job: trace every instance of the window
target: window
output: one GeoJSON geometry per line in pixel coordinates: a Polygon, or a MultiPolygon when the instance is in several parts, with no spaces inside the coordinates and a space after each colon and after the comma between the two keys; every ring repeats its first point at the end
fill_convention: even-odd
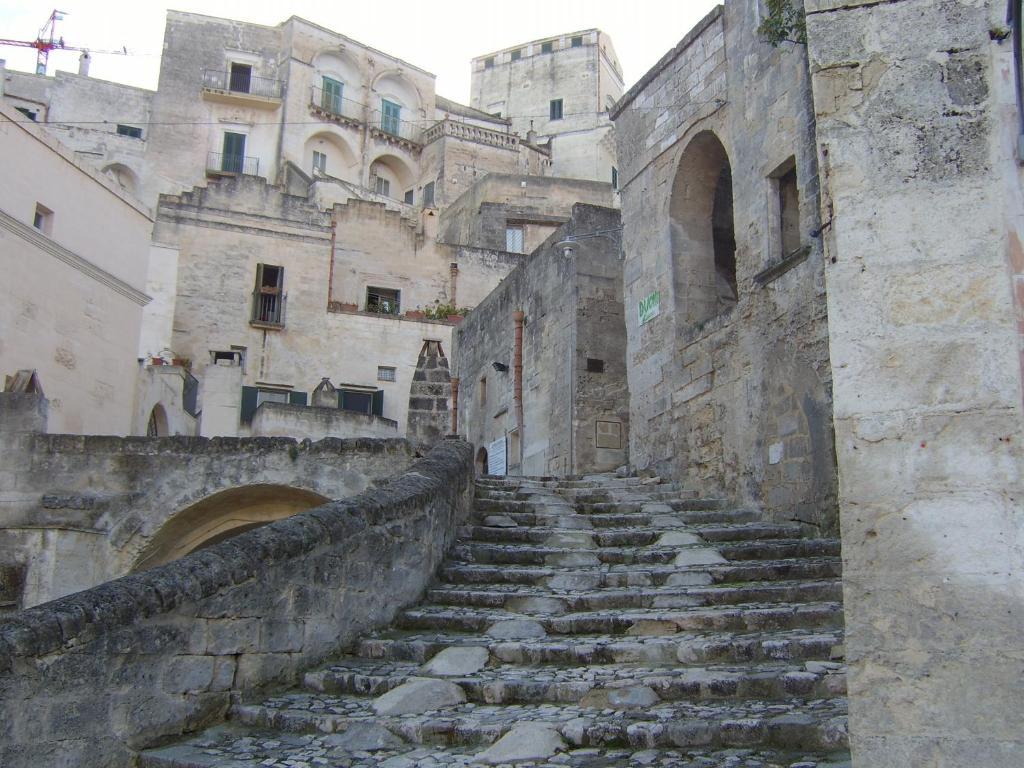
{"type": "Polygon", "coordinates": [[[313,153],[313,172],[314,176],[319,174],[322,175],[326,175],[327,155],[324,153],[314,150],[313,153]]]}
{"type": "Polygon", "coordinates": [[[257,399],[256,397],[257,408],[262,404],[266,402],[287,404],[289,401],[289,391],[285,390],[275,390],[259,388],[257,391],[257,399]]]}
{"type": "Polygon", "coordinates": [[[372,287],[367,287],[366,311],[382,314],[397,315],[400,313],[400,291],[391,289],[372,287]]]}
{"type": "Polygon", "coordinates": [[[121,124],[117,124],[116,129],[117,134],[139,139],[142,139],[142,129],[137,127],[121,124]]]}
{"type": "Polygon", "coordinates": [[[413,205],[414,201],[414,190],[410,189],[405,192],[404,199],[405,204],[413,205]]]}
{"type": "Polygon", "coordinates": [[[252,76],[252,65],[237,63],[230,64],[229,83],[229,90],[234,92],[249,93],[250,91],[252,76]]]}
{"type": "Polygon", "coordinates": [[[401,105],[382,98],[382,108],[381,129],[385,132],[396,136],[399,135],[400,123],[401,105]]]}
{"type": "Polygon", "coordinates": [[[257,264],[256,284],[253,295],[252,323],[260,325],[283,326],[284,322],[283,267],[265,264],[257,264]]]}
{"type": "Polygon", "coordinates": [[[377,371],[377,380],[379,381],[396,382],[396,367],[378,366],[377,371]]]}
{"type": "Polygon", "coordinates": [[[385,196],[390,196],[390,181],[382,177],[376,176],[374,177],[374,191],[378,194],[385,196]]]}
{"type": "Polygon", "coordinates": [[[53,211],[38,202],[35,208],[33,220],[33,226],[44,234],[48,235],[52,234],[53,211]]]}
{"type": "Polygon", "coordinates": [[[781,255],[783,259],[801,248],[799,225],[799,194],[796,169],[794,165],[777,179],[780,229],[781,255]]]}
{"type": "Polygon", "coordinates": [[[582,47],[583,43],[583,36],[574,36],[571,40],[571,47],[575,48],[578,47],[582,47]]]}
{"type": "Polygon", "coordinates": [[[524,231],[522,226],[506,226],[506,251],[512,253],[523,253],[524,243],[524,231]]]}
{"type": "Polygon", "coordinates": [[[494,67],[495,60],[494,57],[487,57],[484,62],[484,69],[490,69],[494,67]]]}
{"type": "Polygon", "coordinates": [[[383,400],[384,392],[370,387],[358,387],[351,385],[347,387],[339,387],[337,391],[338,399],[338,408],[342,410],[371,415],[383,416],[383,400]]]}
{"type": "Polygon", "coordinates": [[[486,377],[481,377],[479,381],[478,390],[478,398],[481,406],[485,405],[487,400],[487,381],[486,377]]]}
{"type": "Polygon", "coordinates": [[[542,42],[541,49],[541,53],[545,54],[553,52],[553,41],[542,42]]]}
{"type": "Polygon", "coordinates": [[[590,358],[586,358],[586,371],[589,373],[603,373],[605,369],[604,360],[600,359],[590,358]]]}
{"type": "Polygon", "coordinates": [[[550,101],[550,120],[560,120],[563,116],[563,99],[555,99],[550,101]]]}
{"type": "Polygon", "coordinates": [[[423,205],[426,207],[433,207],[435,203],[434,199],[435,187],[435,182],[430,182],[423,187],[423,205]]]}
{"type": "Polygon", "coordinates": [[[618,172],[617,168],[613,166],[611,169],[611,182],[613,189],[618,189],[618,172]]]}
{"type": "Polygon", "coordinates": [[[21,113],[30,120],[34,122],[37,120],[37,112],[24,107],[16,107],[16,110],[21,113]]]}
{"type": "Polygon", "coordinates": [[[511,61],[516,61],[521,59],[522,55],[522,49],[518,49],[513,51],[512,50],[510,57],[511,61]]]}
{"type": "Polygon", "coordinates": [[[224,132],[223,149],[221,166],[221,170],[226,173],[237,173],[239,174],[244,172],[244,159],[246,140],[246,135],[230,132],[224,132]]]}
{"type": "Polygon", "coordinates": [[[324,76],[322,82],[321,107],[325,110],[333,114],[342,114],[343,83],[330,77],[324,76]]]}

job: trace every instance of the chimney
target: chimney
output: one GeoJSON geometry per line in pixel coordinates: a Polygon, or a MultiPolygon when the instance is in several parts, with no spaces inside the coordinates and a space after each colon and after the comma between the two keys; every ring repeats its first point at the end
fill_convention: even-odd
{"type": "Polygon", "coordinates": [[[84,77],[88,77],[91,60],[91,56],[88,51],[83,51],[79,59],[79,69],[78,74],[84,77]]]}

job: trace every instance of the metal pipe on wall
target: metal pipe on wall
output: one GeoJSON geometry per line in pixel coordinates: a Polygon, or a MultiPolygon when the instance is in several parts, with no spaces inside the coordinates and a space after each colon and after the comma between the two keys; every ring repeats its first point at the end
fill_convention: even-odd
{"type": "Polygon", "coordinates": [[[514,378],[514,388],[513,393],[519,446],[519,454],[518,459],[521,473],[522,471],[522,456],[524,449],[524,423],[522,389],[523,358],[522,353],[524,314],[523,310],[517,310],[512,313],[515,325],[513,366],[514,378]]]}
{"type": "Polygon", "coordinates": [[[451,435],[458,435],[458,399],[460,378],[456,377],[450,378],[452,403],[451,406],[451,435]]]}

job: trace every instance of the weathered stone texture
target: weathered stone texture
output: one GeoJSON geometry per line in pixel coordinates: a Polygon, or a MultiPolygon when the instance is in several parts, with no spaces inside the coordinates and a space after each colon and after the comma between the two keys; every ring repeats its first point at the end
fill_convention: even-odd
{"type": "Polygon", "coordinates": [[[77,765],[133,766],[133,751],[200,727],[223,716],[230,702],[229,690],[294,680],[300,670],[341,649],[360,633],[391,620],[397,610],[416,599],[453,540],[457,525],[467,517],[472,496],[471,446],[457,441],[443,441],[426,458],[382,488],[350,500],[336,502],[247,533],[143,574],[123,578],[18,614],[0,625],[0,717],[6,726],[0,757],[4,766],[77,765]]]}
{"type": "Polygon", "coordinates": [[[313,443],[286,438],[123,438],[41,434],[34,429],[39,426],[37,395],[0,395],[0,472],[6,480],[0,492],[3,510],[0,535],[0,561],[24,570],[25,582],[18,606],[32,606],[165,561],[181,548],[187,551],[208,536],[217,534],[220,525],[238,525],[240,520],[267,522],[315,506],[327,498],[338,499],[360,493],[408,466],[414,456],[410,445],[401,439],[326,439],[313,443]]]}
{"type": "Polygon", "coordinates": [[[512,473],[532,475],[558,474],[613,469],[625,463],[629,427],[625,375],[617,211],[596,206],[575,205],[571,219],[528,257],[458,326],[454,334],[454,369],[460,379],[459,430],[480,448],[518,428],[513,398],[515,311],[525,312],[523,335],[523,461],[511,448],[507,463],[512,473]],[[614,446],[598,445],[599,422],[616,425],[618,440],[614,446]],[[555,242],[578,237],[573,255],[566,257],[555,242]],[[588,371],[588,358],[602,363],[603,371],[588,371]],[[494,368],[494,363],[508,367],[505,371],[494,368]]]}
{"type": "Polygon", "coordinates": [[[1021,272],[1014,250],[1022,227],[1020,173],[1013,156],[1017,118],[1013,90],[1011,42],[992,39],[1006,12],[1006,3],[906,0],[882,4],[808,2],[809,49],[822,165],[824,215],[831,218],[826,240],[830,343],[835,374],[835,425],[840,477],[848,658],[851,665],[851,739],[856,766],[1017,766],[1024,748],[1014,715],[1024,708],[1019,679],[1024,672],[1019,647],[1024,530],[1020,516],[1024,459],[1018,312],[1006,277],[1021,272]]]}
{"type": "Polygon", "coordinates": [[[831,389],[815,154],[809,84],[802,48],[772,48],[758,39],[752,4],[736,2],[714,10],[625,95],[614,110],[621,174],[625,253],[624,284],[631,422],[630,463],[681,479],[704,494],[722,493],[764,509],[773,519],[798,519],[821,531],[834,531],[836,482],[831,419],[831,389]],[[718,168],[701,168],[714,137],[730,166],[737,298],[731,306],[708,309],[700,293],[692,220],[712,218],[709,192],[718,185],[718,168]],[[778,176],[794,165],[799,205],[796,217],[801,251],[784,255],[780,236],[778,176]],[[659,292],[661,313],[641,325],[637,314],[640,301],[659,292]],[[707,211],[698,211],[702,194],[706,196],[707,211]]]}

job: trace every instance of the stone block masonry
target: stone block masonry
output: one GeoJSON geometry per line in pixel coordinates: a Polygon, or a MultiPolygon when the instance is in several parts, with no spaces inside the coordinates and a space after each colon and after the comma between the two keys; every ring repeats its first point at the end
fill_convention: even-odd
{"type": "Polygon", "coordinates": [[[471,446],[458,440],[445,440],[409,470],[380,489],[343,501],[338,501],[246,533],[143,574],[126,577],[20,613],[0,625],[0,717],[5,733],[0,759],[5,768],[103,765],[112,768],[135,765],[133,752],[220,719],[228,709],[232,690],[295,680],[298,671],[342,649],[359,634],[390,621],[399,609],[416,600],[454,539],[458,524],[467,520],[472,498],[471,446]]]}

